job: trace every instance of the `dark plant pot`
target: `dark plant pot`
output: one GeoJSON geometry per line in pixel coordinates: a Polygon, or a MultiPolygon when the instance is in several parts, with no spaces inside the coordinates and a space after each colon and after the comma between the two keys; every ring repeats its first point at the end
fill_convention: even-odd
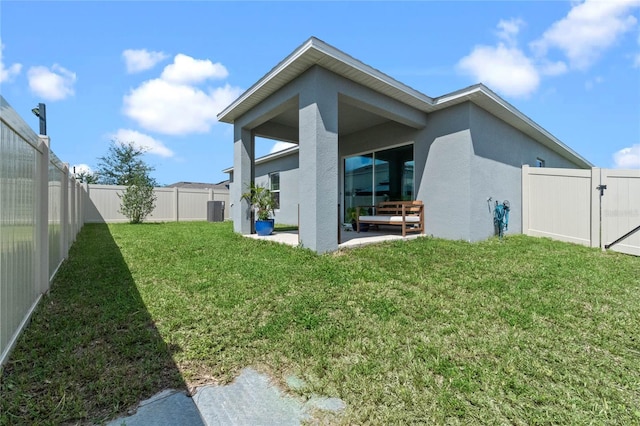
{"type": "Polygon", "coordinates": [[[272,233],[274,229],[274,219],[269,219],[265,220],[256,220],[255,225],[256,233],[260,236],[266,236],[272,234],[272,233]]]}
{"type": "MultiPolygon", "coordinates": [[[[360,232],[367,232],[369,229],[369,224],[367,223],[361,223],[360,226],[360,232]]],[[[357,231],[357,222],[354,220],[353,219],[351,223],[353,231],[357,231]]]]}

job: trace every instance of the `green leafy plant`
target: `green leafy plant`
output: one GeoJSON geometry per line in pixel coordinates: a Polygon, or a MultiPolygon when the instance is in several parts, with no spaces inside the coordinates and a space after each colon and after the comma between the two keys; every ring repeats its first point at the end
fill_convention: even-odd
{"type": "Polygon", "coordinates": [[[157,197],[154,192],[154,188],[151,182],[142,175],[131,182],[123,193],[118,195],[121,200],[121,206],[119,212],[126,216],[132,224],[142,223],[150,213],[154,210],[157,197]]]}
{"type": "Polygon", "coordinates": [[[272,192],[264,186],[252,184],[247,192],[243,193],[241,198],[247,201],[256,212],[257,220],[268,220],[273,213],[277,205],[277,202],[272,192]]]}
{"type": "Polygon", "coordinates": [[[349,207],[346,212],[347,214],[347,219],[350,223],[356,221],[357,217],[357,208],[355,207],[349,207]]]}
{"type": "Polygon", "coordinates": [[[110,185],[126,185],[126,189],[122,194],[118,194],[121,200],[120,212],[128,218],[131,224],[142,223],[155,207],[156,196],[154,192],[155,180],[150,175],[154,168],[146,164],[142,157],[147,150],[140,147],[133,142],[124,143],[118,140],[113,140],[106,155],[99,158],[100,163],[97,175],[100,183],[110,185]]]}

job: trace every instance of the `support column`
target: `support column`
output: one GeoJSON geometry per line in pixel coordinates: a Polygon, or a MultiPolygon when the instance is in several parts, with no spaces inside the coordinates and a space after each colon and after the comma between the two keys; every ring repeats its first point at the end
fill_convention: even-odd
{"type": "Polygon", "coordinates": [[[254,179],[255,144],[253,135],[251,131],[234,124],[234,157],[233,182],[230,192],[233,224],[235,232],[243,234],[251,234],[253,226],[249,204],[246,200],[241,199],[242,194],[248,191],[254,179]]]}
{"type": "Polygon", "coordinates": [[[338,143],[338,93],[332,78],[320,69],[315,68],[307,86],[299,95],[299,171],[300,211],[299,238],[303,246],[320,253],[337,250],[338,246],[337,236],[338,218],[337,212],[338,198],[338,164],[339,160],[338,143]]]}

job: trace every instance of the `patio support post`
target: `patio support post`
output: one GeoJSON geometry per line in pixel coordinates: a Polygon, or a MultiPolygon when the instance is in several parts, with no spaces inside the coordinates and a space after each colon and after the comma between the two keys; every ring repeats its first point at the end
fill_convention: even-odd
{"type": "Polygon", "coordinates": [[[252,233],[253,226],[251,219],[251,212],[247,201],[241,199],[242,194],[247,191],[254,179],[254,163],[255,159],[254,148],[254,138],[251,131],[234,124],[234,165],[233,182],[230,193],[231,199],[231,207],[234,231],[246,235],[252,233]]]}
{"type": "Polygon", "coordinates": [[[299,167],[301,171],[299,180],[300,198],[300,224],[299,237],[303,246],[320,253],[337,250],[338,246],[337,235],[338,218],[336,214],[338,199],[338,97],[336,85],[327,72],[319,68],[315,68],[307,85],[299,94],[299,167]]]}

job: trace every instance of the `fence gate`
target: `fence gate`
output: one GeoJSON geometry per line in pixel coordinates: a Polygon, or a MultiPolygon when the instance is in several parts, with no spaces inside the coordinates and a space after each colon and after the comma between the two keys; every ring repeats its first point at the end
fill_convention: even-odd
{"type": "MultiPolygon", "coordinates": [[[[606,246],[634,229],[640,226],[640,170],[627,170],[601,169],[601,185],[606,186],[602,200],[602,213],[601,217],[602,231],[602,244],[606,246]]],[[[640,230],[634,233],[611,247],[610,249],[624,253],[640,256],[640,230]]]]}
{"type": "Polygon", "coordinates": [[[550,168],[534,168],[524,165],[522,169],[522,195],[523,233],[527,235],[547,237],[557,240],[581,244],[593,247],[604,247],[624,253],[640,256],[640,230],[623,237],[640,226],[640,170],[602,169],[594,167],[590,170],[550,168]]]}

